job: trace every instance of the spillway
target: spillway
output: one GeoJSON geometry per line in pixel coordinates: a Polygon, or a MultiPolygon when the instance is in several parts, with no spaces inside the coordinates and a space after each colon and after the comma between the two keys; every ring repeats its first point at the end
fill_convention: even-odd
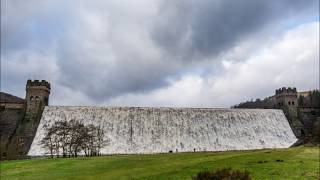
{"type": "Polygon", "coordinates": [[[137,107],[79,107],[47,106],[45,108],[36,133],[35,137],[28,153],[29,156],[45,155],[46,151],[42,147],[40,142],[45,134],[45,127],[51,125],[56,121],[72,120],[73,119],[83,122],[85,124],[92,124],[102,126],[105,132],[105,137],[109,142],[101,151],[102,154],[129,154],[174,152],[213,151],[244,150],[270,148],[286,148],[291,146],[297,140],[293,133],[287,120],[282,110],[268,109],[225,109],[203,108],[159,108],[137,107]]]}

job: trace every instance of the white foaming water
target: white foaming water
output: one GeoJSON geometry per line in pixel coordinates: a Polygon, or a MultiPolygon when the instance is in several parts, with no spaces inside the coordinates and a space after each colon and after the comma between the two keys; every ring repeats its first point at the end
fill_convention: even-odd
{"type": "Polygon", "coordinates": [[[201,108],[152,108],[130,107],[69,107],[47,106],[44,111],[34,139],[28,154],[29,156],[45,155],[46,151],[42,147],[40,142],[45,134],[45,126],[50,126],[56,121],[61,121],[74,119],[87,124],[99,125],[103,127],[105,132],[105,138],[111,141],[101,151],[102,154],[128,154],[151,153],[157,153],[173,151],[183,152],[194,151],[215,151],[238,150],[260,149],[267,148],[287,148],[297,141],[286,118],[281,110],[267,109],[223,109],[201,108]]]}

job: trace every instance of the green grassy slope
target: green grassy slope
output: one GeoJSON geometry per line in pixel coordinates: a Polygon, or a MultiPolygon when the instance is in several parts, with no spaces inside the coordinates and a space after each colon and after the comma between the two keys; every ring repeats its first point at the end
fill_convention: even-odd
{"type": "Polygon", "coordinates": [[[319,179],[319,148],[315,147],[295,147],[297,148],[270,150],[242,151],[207,153],[183,153],[148,155],[108,156],[87,158],[47,159],[22,160],[1,162],[1,180],[10,179],[41,179],[45,180],[56,179],[152,179],[189,179],[198,172],[202,170],[209,170],[226,167],[242,170],[248,170],[255,179],[319,179]],[[277,160],[283,160],[283,162],[277,162],[277,160]]]}

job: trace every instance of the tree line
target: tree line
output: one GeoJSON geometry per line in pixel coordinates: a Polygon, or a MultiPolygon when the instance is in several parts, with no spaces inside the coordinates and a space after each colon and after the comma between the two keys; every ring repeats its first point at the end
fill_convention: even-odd
{"type": "MultiPolygon", "coordinates": [[[[233,106],[230,108],[257,108],[266,109],[281,108],[275,104],[274,103],[270,98],[266,98],[262,100],[260,99],[252,100],[244,102],[241,103],[233,106]]],[[[320,106],[320,92],[317,88],[316,90],[310,91],[304,96],[303,95],[299,95],[298,100],[298,107],[310,107],[319,108],[320,106]]]]}
{"type": "Polygon", "coordinates": [[[318,90],[315,90],[308,92],[307,96],[299,96],[298,101],[298,105],[301,107],[314,107],[319,108],[320,106],[320,91],[318,90]]]}
{"type": "Polygon", "coordinates": [[[46,128],[46,133],[44,137],[41,141],[42,146],[46,149],[52,158],[55,156],[58,157],[62,156],[63,157],[78,157],[79,153],[84,152],[85,156],[99,156],[102,148],[108,143],[104,138],[105,133],[102,127],[93,125],[94,124],[85,125],[81,122],[74,120],[68,121],[57,121],[51,126],[46,128]]]}

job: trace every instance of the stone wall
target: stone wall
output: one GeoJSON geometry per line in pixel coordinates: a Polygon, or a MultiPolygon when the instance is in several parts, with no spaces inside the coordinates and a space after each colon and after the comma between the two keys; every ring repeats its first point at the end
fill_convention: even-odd
{"type": "Polygon", "coordinates": [[[200,108],[150,108],[128,107],[60,107],[48,106],[45,109],[36,134],[28,155],[43,155],[47,152],[42,147],[40,142],[44,136],[45,132],[45,127],[51,126],[54,122],[74,119],[82,122],[85,124],[92,124],[101,126],[105,131],[105,137],[108,142],[107,146],[100,151],[104,154],[128,154],[174,152],[213,151],[240,150],[271,148],[286,148],[291,146],[297,140],[292,131],[286,118],[281,110],[262,109],[222,109],[200,108]]]}
{"type": "Polygon", "coordinates": [[[298,110],[299,118],[303,124],[304,128],[304,134],[313,134],[314,123],[317,121],[317,118],[320,118],[320,106],[319,108],[313,107],[299,107],[298,110]]]}
{"type": "Polygon", "coordinates": [[[0,148],[1,152],[1,159],[6,159],[8,154],[8,153],[7,149],[11,139],[12,139],[13,135],[14,134],[19,123],[23,120],[24,116],[24,108],[16,108],[18,107],[12,108],[8,108],[14,106],[8,106],[5,108],[4,109],[5,106],[1,106],[3,107],[0,111],[0,120],[1,134],[0,132],[1,138],[1,144],[0,148]]]}
{"type": "Polygon", "coordinates": [[[13,159],[24,158],[29,150],[37,129],[44,107],[48,105],[50,90],[50,83],[44,80],[41,81],[37,80],[32,81],[28,79],[26,86],[26,99],[23,99],[4,92],[0,92],[0,113],[1,119],[0,124],[1,134],[1,159],[13,159]]]}

